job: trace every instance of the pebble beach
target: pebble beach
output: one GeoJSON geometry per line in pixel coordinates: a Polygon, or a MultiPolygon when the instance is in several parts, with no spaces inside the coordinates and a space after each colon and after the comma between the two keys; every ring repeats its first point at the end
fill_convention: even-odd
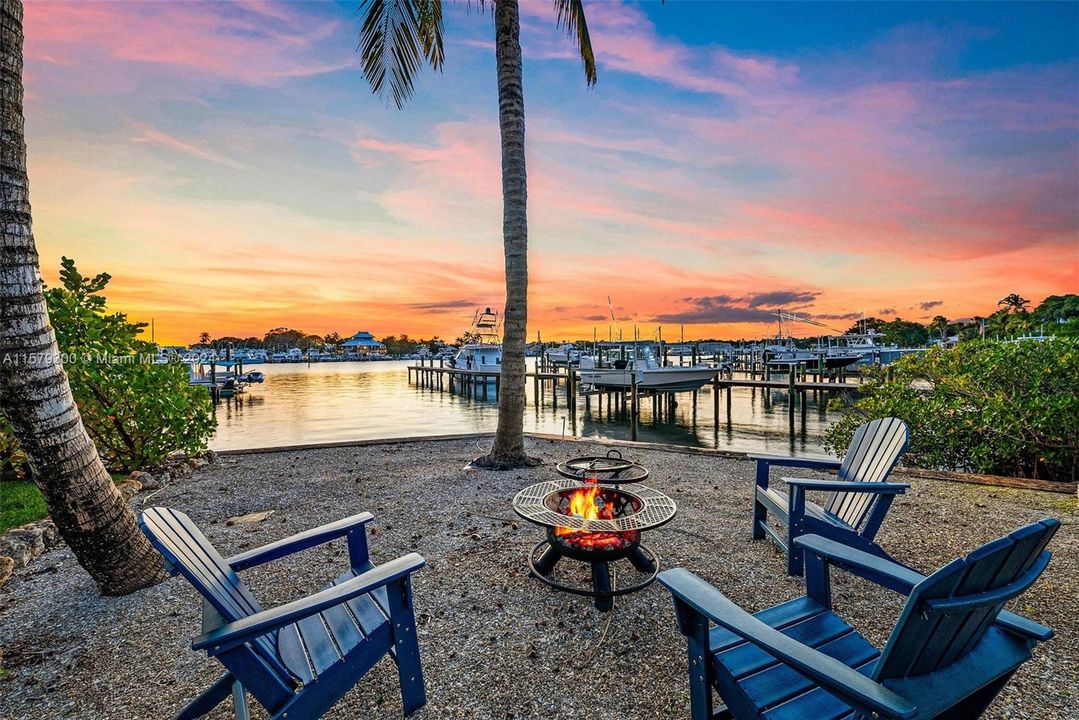
{"type": "MultiPolygon", "coordinates": [[[[670,596],[659,584],[616,599],[612,613],[596,612],[588,598],[557,592],[529,576],[524,559],[544,531],[515,517],[509,502],[523,486],[557,477],[553,465],[572,456],[606,453],[609,444],[529,438],[529,452],[543,462],[538,467],[508,472],[478,471],[465,466],[488,448],[489,437],[474,437],[220,455],[218,462],[131,500],[136,510],[161,504],[187,512],[225,557],[364,510],[375,514],[368,534],[375,563],[416,551],[428,562],[413,580],[428,704],[414,716],[422,720],[586,717],[605,720],[688,717],[688,690],[684,640],[676,629],[670,596]],[[227,524],[228,518],[270,511],[261,521],[227,524]]],[[[6,675],[0,681],[0,718],[158,718],[171,716],[220,675],[219,663],[188,647],[200,630],[201,602],[196,592],[178,577],[120,599],[102,597],[63,544],[19,571],[0,592],[0,646],[6,675]]],[[[1028,522],[1051,516],[1061,520],[1049,569],[1013,610],[1054,628],[1057,637],[1039,646],[996,700],[986,718],[1079,719],[1079,542],[1076,497],[1052,493],[913,479],[911,490],[897,500],[877,540],[904,563],[926,572],[1028,522]]],[[[784,576],[784,557],[771,543],[749,539],[754,463],[734,455],[621,446],[624,454],[652,471],[646,483],[676,500],[679,512],[671,523],[646,534],[644,542],[657,552],[665,568],[683,566],[704,577],[746,610],[755,611],[803,594],[802,580],[784,576]]],[[[347,549],[341,540],[242,574],[265,608],[305,596],[347,568],[347,549]]],[[[881,648],[902,606],[903,598],[836,570],[833,579],[836,611],[881,648]]],[[[384,658],[326,718],[394,718],[402,716],[396,668],[384,658]]],[[[567,580],[586,581],[583,570],[559,566],[567,580]]],[[[615,582],[631,577],[625,562],[616,569],[615,582]]],[[[232,717],[228,701],[212,717],[232,717]]],[[[252,717],[267,717],[252,700],[252,717]]]]}

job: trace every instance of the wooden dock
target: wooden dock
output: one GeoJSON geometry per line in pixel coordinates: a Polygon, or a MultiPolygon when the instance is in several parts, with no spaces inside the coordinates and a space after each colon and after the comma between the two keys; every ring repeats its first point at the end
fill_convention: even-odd
{"type": "MultiPolygon", "coordinates": [[[[627,414],[632,419],[634,431],[643,401],[651,400],[653,418],[673,420],[676,405],[675,392],[651,390],[637,387],[635,383],[629,388],[596,388],[580,391],[580,374],[575,368],[540,368],[526,372],[526,380],[533,383],[534,401],[537,405],[543,403],[548,394],[554,407],[558,407],[558,396],[555,391],[560,384],[565,386],[567,407],[571,414],[576,414],[579,400],[583,399],[586,413],[591,410],[591,404],[594,399],[601,414],[606,401],[607,409],[627,414]]],[[[713,394],[713,410],[715,427],[720,427],[721,411],[721,397],[726,390],[725,417],[728,426],[732,421],[732,391],[736,388],[787,390],[790,432],[795,433],[796,417],[800,408],[801,426],[805,428],[809,392],[819,401],[826,401],[829,395],[859,391],[859,384],[842,381],[839,377],[833,377],[833,381],[811,380],[799,380],[796,373],[788,374],[785,379],[757,378],[753,372],[748,378],[715,378],[700,390],[692,391],[695,406],[698,392],[709,387],[713,394]]],[[[408,382],[423,388],[460,394],[478,399],[497,399],[500,389],[500,374],[485,371],[450,368],[440,359],[437,365],[433,359],[427,364],[422,363],[407,367],[408,382]]]]}

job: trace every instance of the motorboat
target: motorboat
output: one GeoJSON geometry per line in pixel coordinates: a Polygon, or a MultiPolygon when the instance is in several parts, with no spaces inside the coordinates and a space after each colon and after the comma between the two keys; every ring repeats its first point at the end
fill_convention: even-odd
{"type": "Polygon", "coordinates": [[[615,360],[609,368],[597,367],[595,359],[589,355],[580,355],[578,363],[581,385],[604,389],[629,389],[635,382],[638,389],[661,392],[685,392],[694,391],[713,381],[723,369],[705,365],[661,367],[649,346],[635,347],[628,357],[615,360]]]}
{"type": "Polygon", "coordinates": [[[763,352],[764,362],[772,368],[788,368],[804,364],[816,362],[817,356],[813,351],[797,348],[791,339],[784,342],[780,341],[765,346],[763,352]]]}
{"type": "Polygon", "coordinates": [[[562,367],[577,363],[580,356],[580,352],[574,344],[565,343],[556,348],[548,348],[544,354],[549,363],[555,366],[562,367]]]}
{"type": "Polygon", "coordinates": [[[468,338],[474,341],[462,344],[451,361],[451,366],[456,369],[478,371],[491,375],[499,374],[501,369],[502,351],[498,333],[499,315],[487,307],[482,312],[477,309],[468,338]]]}

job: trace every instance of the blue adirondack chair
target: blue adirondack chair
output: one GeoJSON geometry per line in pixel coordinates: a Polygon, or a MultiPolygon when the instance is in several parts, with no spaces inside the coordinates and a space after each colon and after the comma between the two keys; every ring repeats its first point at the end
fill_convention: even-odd
{"type": "Polygon", "coordinates": [[[1052,630],[1002,609],[1004,603],[1025,591],[1044,571],[1051,554],[1044,549],[1060,524],[1048,518],[985,545],[961,559],[957,559],[927,577],[898,564],[813,534],[795,540],[806,550],[807,595],[751,615],[727,599],[722,593],[684,568],[661,572],[658,580],[672,591],[679,628],[688,640],[692,719],[836,720],[869,717],[913,719],[950,718],[957,720],[979,717],[1038,642],[1053,636],[1052,630]],[[832,610],[829,577],[830,564],[909,596],[882,652],[878,650],[832,610]],[[726,706],[712,710],[712,688],[716,689],[726,706]]]}
{"type": "Polygon", "coordinates": [[[842,461],[762,455],[750,455],[756,462],[756,481],[752,535],[754,539],[770,538],[788,553],[788,575],[802,575],[804,553],[792,543],[800,535],[812,533],[837,540],[867,552],[887,558],[887,554],[873,541],[895,496],[904,493],[909,484],[884,482],[908,446],[909,432],[907,425],[897,418],[884,418],[871,421],[857,429],[842,461]],[[837,476],[835,480],[783,478],[788,487],[787,496],[768,485],[770,466],[836,470],[837,476]],[[806,491],[826,491],[831,493],[824,506],[806,500],[806,491]],[[786,538],[766,521],[769,510],[787,527],[786,538]]]}
{"type": "Polygon", "coordinates": [[[223,664],[227,671],[207,690],[181,710],[177,719],[201,718],[232,694],[236,718],[247,720],[246,691],[253,695],[274,720],[320,718],[388,652],[397,664],[405,716],[426,703],[409,576],[426,562],[415,552],[374,567],[369,560],[365,526],[373,515],[363,513],[224,559],[185,513],[157,506],[140,513],[139,526],[166,561],[169,571],[183,575],[203,597],[203,634],[192,641],[193,649],[204,650],[223,664]],[[236,573],[342,537],[347,539],[351,567],[320,593],[264,611],[236,573]]]}

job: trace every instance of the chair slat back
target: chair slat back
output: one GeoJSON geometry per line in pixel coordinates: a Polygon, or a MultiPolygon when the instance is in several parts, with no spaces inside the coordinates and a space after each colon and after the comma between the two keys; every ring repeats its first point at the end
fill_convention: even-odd
{"type": "Polygon", "coordinates": [[[1007,601],[1025,591],[1045,569],[1050,554],[1044,549],[1060,525],[1056,519],[1046,519],[1025,527],[981,547],[964,558],[955,560],[920,582],[912,591],[886,645],[876,669],[875,679],[880,680],[925,674],[949,666],[977,646],[1007,601]]]}
{"type": "MultiPolygon", "coordinates": [[[[261,611],[261,607],[229,565],[186,514],[169,508],[155,507],[139,513],[139,526],[153,545],[177,571],[185,577],[226,622],[235,621],[261,611]]],[[[276,649],[276,633],[257,638],[252,644],[254,650],[286,683],[291,682],[291,675],[284,666],[276,649]]]]}
{"type": "MultiPolygon", "coordinates": [[[[837,480],[855,482],[881,482],[886,480],[909,444],[909,430],[905,422],[897,418],[888,417],[874,420],[857,428],[838,473],[837,480]]],[[[868,493],[836,492],[827,502],[826,509],[853,528],[858,528],[870,511],[875,496],[868,493]]]]}

